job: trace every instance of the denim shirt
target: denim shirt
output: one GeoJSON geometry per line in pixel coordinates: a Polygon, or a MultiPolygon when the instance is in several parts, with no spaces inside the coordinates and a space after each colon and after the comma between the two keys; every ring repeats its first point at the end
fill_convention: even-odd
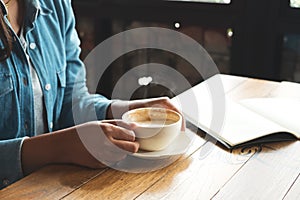
{"type": "MultiPolygon", "coordinates": [[[[76,124],[98,119],[104,119],[106,115],[106,111],[111,101],[100,95],[94,94],[89,94],[86,86],[85,69],[83,63],[79,58],[80,52],[80,42],[75,29],[75,20],[73,11],[71,5],[71,0],[25,0],[26,10],[24,26],[25,39],[29,45],[27,51],[39,77],[44,97],[44,104],[46,108],[47,127],[49,132],[72,126],[76,124]],[[74,123],[74,117],[76,117],[76,123],[74,123]]],[[[34,116],[33,95],[29,65],[24,50],[21,45],[18,37],[14,34],[13,50],[11,56],[0,64],[0,173],[0,189],[23,177],[21,162],[21,150],[23,138],[35,136],[34,127],[34,116]]],[[[4,13],[4,18],[8,25],[7,12],[2,0],[0,1],[1,8],[4,13]]],[[[3,48],[3,44],[0,40],[0,48],[3,48]]]]}

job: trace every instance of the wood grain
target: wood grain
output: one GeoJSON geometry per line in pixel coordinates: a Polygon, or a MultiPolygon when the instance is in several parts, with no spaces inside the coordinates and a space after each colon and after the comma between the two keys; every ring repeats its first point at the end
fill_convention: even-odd
{"type": "Polygon", "coordinates": [[[33,174],[28,176],[0,191],[0,199],[19,200],[34,199],[38,200],[45,199],[59,199],[81,186],[98,175],[105,171],[105,169],[99,170],[95,170],[73,166],[56,165],[54,166],[48,166],[33,174]]]}
{"type": "Polygon", "coordinates": [[[295,181],[290,189],[284,198],[284,200],[291,200],[300,199],[300,189],[299,191],[300,185],[300,174],[299,174],[296,181],[295,181]]]}
{"type": "Polygon", "coordinates": [[[256,98],[269,97],[273,96],[272,94],[276,91],[279,86],[279,82],[273,82],[264,80],[256,79],[247,79],[247,81],[245,81],[241,84],[229,92],[227,93],[228,97],[229,97],[234,100],[239,100],[249,98],[256,98]]]}
{"type": "MultiPolygon", "coordinates": [[[[164,168],[155,171],[143,173],[128,173],[111,169],[107,171],[88,183],[64,198],[65,200],[68,199],[116,199],[120,200],[122,199],[126,200],[130,199],[134,199],[158,181],[166,176],[166,174],[175,173],[179,173],[190,165],[190,160],[189,156],[202,146],[206,141],[197,136],[195,137],[191,146],[187,152],[175,162],[171,160],[171,164],[164,168]],[[181,167],[178,168],[179,163],[181,167]]],[[[144,162],[156,162],[160,163],[162,162],[166,162],[166,160],[155,160],[153,161],[149,160],[144,162]]]]}
{"type": "Polygon", "coordinates": [[[192,155],[190,163],[187,168],[184,162],[177,166],[176,170],[169,173],[162,179],[138,197],[137,199],[154,199],[187,199],[191,200],[202,199],[209,199],[243,166],[245,162],[247,162],[256,151],[253,149],[242,153],[240,149],[233,152],[226,151],[211,143],[207,143],[202,148],[192,155]]]}
{"type": "Polygon", "coordinates": [[[297,178],[300,172],[300,141],[291,142],[279,143],[265,146],[262,151],[251,158],[231,179],[217,194],[214,199],[282,199],[297,178]]]}

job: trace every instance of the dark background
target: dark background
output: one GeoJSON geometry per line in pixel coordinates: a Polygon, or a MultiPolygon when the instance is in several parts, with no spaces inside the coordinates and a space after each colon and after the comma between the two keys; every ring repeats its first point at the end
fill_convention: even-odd
{"type": "MultiPolygon", "coordinates": [[[[165,27],[180,31],[192,37],[205,47],[211,55],[222,73],[279,81],[286,80],[298,82],[300,81],[297,77],[299,49],[300,21],[300,9],[292,8],[289,0],[232,0],[230,4],[225,4],[190,2],[177,2],[158,0],[74,0],[73,2],[83,49],[82,60],[93,47],[114,34],[131,28],[149,26],[165,27]],[[180,28],[173,27],[176,22],[180,22],[180,28]],[[233,36],[227,35],[233,30],[233,36]]],[[[136,66],[153,60],[173,67],[185,75],[193,86],[202,80],[200,75],[195,72],[185,61],[165,52],[157,52],[153,50],[141,50],[124,56],[115,61],[98,83],[97,91],[110,98],[115,84],[123,73],[136,66]]],[[[166,95],[170,96],[177,95],[162,86],[149,83],[146,87],[141,85],[139,89],[132,94],[132,99],[166,95]]],[[[127,84],[138,84],[138,80],[133,81],[127,84]]]]}

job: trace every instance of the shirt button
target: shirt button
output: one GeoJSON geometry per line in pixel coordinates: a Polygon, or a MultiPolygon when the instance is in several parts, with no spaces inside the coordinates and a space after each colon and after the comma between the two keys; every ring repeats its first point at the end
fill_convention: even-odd
{"type": "Polygon", "coordinates": [[[49,91],[51,88],[51,84],[46,84],[45,86],[45,90],[49,91]]]}
{"type": "Polygon", "coordinates": [[[53,127],[53,122],[50,122],[49,127],[51,130],[53,127]]]}
{"type": "Polygon", "coordinates": [[[28,84],[28,82],[26,78],[23,78],[23,83],[26,87],[28,84]]]}
{"type": "Polygon", "coordinates": [[[33,49],[32,50],[36,48],[36,44],[34,43],[30,43],[29,47],[31,48],[29,49],[33,49]]]}
{"type": "Polygon", "coordinates": [[[9,180],[7,179],[3,179],[3,181],[2,182],[4,186],[8,186],[9,184],[9,180]]]}
{"type": "Polygon", "coordinates": [[[28,130],[28,122],[25,122],[24,125],[25,130],[28,130]]]}

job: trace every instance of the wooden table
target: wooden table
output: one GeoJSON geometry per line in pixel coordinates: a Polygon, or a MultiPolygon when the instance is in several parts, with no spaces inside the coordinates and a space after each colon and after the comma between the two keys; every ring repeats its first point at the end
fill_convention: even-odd
{"type": "MultiPolygon", "coordinates": [[[[128,173],[109,168],[97,170],[65,165],[55,166],[48,166],[28,176],[0,191],[0,199],[127,199],[199,199],[300,199],[300,141],[267,144],[231,151],[201,137],[196,136],[187,152],[167,167],[155,171],[144,173],[128,173]]],[[[281,83],[268,81],[231,76],[226,76],[224,85],[231,88],[228,94],[235,99],[263,96],[289,95],[300,98],[293,88],[287,87],[280,87],[281,83]]],[[[187,132],[195,132],[195,129],[188,129],[187,132]]]]}

